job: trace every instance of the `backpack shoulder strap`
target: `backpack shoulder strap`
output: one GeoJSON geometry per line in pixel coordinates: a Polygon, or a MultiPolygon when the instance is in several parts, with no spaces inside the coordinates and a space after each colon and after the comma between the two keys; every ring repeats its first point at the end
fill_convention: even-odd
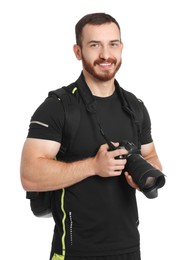
{"type": "Polygon", "coordinates": [[[64,154],[71,146],[76,135],[77,130],[79,125],[80,117],[80,110],[79,108],[77,99],[74,94],[77,88],[74,82],[71,84],[49,92],[48,96],[53,96],[57,98],[61,103],[63,106],[65,114],[65,120],[63,133],[62,144],[60,151],[64,154]]]}
{"type": "Polygon", "coordinates": [[[77,85],[78,92],[80,96],[83,101],[88,112],[92,113],[93,114],[97,113],[96,112],[96,103],[95,99],[85,81],[83,74],[81,74],[76,83],[77,85]]]}
{"type": "Polygon", "coordinates": [[[138,123],[140,126],[140,128],[143,121],[143,101],[135,96],[135,95],[130,92],[125,90],[124,93],[129,109],[134,113],[135,119],[138,123]]]}
{"type": "Polygon", "coordinates": [[[123,110],[125,110],[131,117],[136,133],[136,142],[138,143],[138,147],[140,147],[140,137],[142,129],[143,119],[143,104],[142,100],[138,99],[134,94],[121,88],[117,82],[116,83],[116,90],[119,94],[121,101],[123,110]]]}

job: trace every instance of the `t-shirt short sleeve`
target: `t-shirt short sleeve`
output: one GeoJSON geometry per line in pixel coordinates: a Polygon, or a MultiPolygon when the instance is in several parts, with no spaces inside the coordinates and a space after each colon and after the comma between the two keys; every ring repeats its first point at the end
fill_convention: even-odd
{"type": "Polygon", "coordinates": [[[142,103],[143,115],[143,119],[141,132],[140,141],[142,145],[145,144],[147,144],[153,142],[152,136],[151,133],[151,120],[148,112],[144,104],[145,103],[142,103]]]}
{"type": "Polygon", "coordinates": [[[59,100],[55,97],[49,97],[45,99],[45,100],[36,110],[32,116],[31,119],[30,123],[27,137],[29,138],[33,138],[49,140],[55,141],[61,143],[62,135],[62,130],[64,123],[65,115],[63,106],[60,100],[59,100]]]}

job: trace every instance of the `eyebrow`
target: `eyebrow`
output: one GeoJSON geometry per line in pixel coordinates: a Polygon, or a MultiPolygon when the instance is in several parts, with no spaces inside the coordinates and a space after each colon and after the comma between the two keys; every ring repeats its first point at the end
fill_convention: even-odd
{"type": "MultiPolygon", "coordinates": [[[[88,42],[88,44],[95,43],[100,43],[101,41],[92,40],[88,42]]],[[[121,43],[121,40],[117,40],[119,39],[115,40],[108,41],[111,43],[118,43],[116,42],[121,43]]]]}

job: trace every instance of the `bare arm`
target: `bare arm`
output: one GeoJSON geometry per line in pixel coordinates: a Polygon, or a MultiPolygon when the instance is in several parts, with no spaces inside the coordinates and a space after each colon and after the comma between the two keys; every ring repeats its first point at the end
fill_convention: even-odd
{"type": "Polygon", "coordinates": [[[22,153],[21,162],[21,167],[20,171],[21,175],[21,181],[24,189],[28,191],[40,191],[55,190],[70,186],[83,180],[91,176],[98,175],[102,177],[110,177],[120,175],[125,166],[126,160],[115,160],[114,157],[124,154],[127,150],[121,149],[113,151],[108,151],[108,145],[102,145],[97,153],[95,157],[93,157],[86,159],[70,163],[61,162],[54,159],[60,148],[60,143],[53,141],[29,138],[25,142],[22,153]]]}
{"type": "Polygon", "coordinates": [[[157,154],[154,143],[148,143],[150,144],[142,145],[141,150],[141,151],[143,158],[153,165],[154,167],[161,171],[162,171],[162,166],[157,154]]]}

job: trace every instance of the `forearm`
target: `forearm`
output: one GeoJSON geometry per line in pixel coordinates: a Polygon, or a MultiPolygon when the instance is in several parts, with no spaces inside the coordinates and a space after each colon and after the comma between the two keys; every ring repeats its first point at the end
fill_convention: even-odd
{"type": "Polygon", "coordinates": [[[142,145],[141,152],[144,159],[151,164],[156,168],[161,171],[162,171],[162,166],[156,151],[155,147],[153,143],[149,143],[151,144],[142,145]]]}
{"type": "Polygon", "coordinates": [[[26,141],[22,154],[21,163],[21,179],[23,188],[28,191],[44,191],[61,189],[70,186],[79,182],[87,178],[92,176],[97,175],[101,177],[114,177],[121,174],[124,168],[126,161],[125,159],[121,160],[115,160],[115,157],[122,155],[126,153],[126,149],[119,149],[112,151],[108,151],[109,148],[107,144],[102,145],[99,149],[96,155],[93,157],[82,160],[69,163],[58,161],[53,159],[57,153],[59,149],[60,145],[55,142],[51,141],[35,140],[30,139],[26,141]]]}
{"type": "Polygon", "coordinates": [[[64,188],[70,186],[83,180],[91,176],[95,175],[94,171],[94,167],[93,158],[89,158],[84,160],[68,163],[63,162],[44,158],[38,158],[37,160],[28,162],[24,161],[21,166],[21,177],[23,188],[28,191],[40,191],[55,190],[64,188]]]}
{"type": "Polygon", "coordinates": [[[154,167],[159,170],[162,171],[162,166],[160,161],[158,157],[157,156],[155,157],[149,158],[147,161],[154,167]]]}

